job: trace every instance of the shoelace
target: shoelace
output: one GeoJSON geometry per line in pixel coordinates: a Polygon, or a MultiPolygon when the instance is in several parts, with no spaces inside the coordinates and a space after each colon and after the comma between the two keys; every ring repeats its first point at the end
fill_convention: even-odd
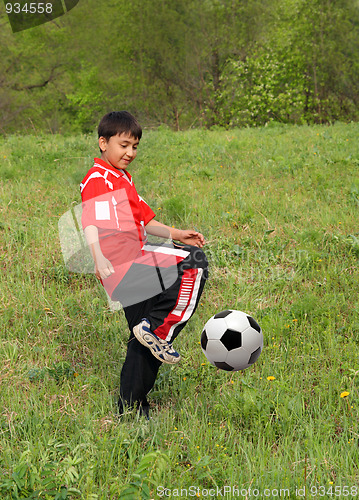
{"type": "Polygon", "coordinates": [[[174,353],[175,351],[173,347],[173,346],[163,339],[161,339],[159,338],[161,345],[162,345],[166,348],[166,352],[170,353],[174,353]]]}

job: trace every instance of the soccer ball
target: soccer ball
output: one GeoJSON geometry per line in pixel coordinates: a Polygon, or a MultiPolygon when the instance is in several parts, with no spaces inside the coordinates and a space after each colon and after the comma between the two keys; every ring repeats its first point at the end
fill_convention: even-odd
{"type": "Polygon", "coordinates": [[[208,320],[203,329],[201,336],[201,345],[203,352],[210,363],[218,368],[229,371],[234,371],[243,370],[247,368],[257,361],[263,348],[263,337],[261,329],[257,322],[253,318],[242,311],[232,310],[225,310],[215,315],[208,320]]]}

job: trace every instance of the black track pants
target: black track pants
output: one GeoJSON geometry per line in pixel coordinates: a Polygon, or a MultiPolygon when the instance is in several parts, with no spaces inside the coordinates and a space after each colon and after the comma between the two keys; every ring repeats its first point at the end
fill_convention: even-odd
{"type": "MultiPolygon", "coordinates": [[[[146,396],[153,386],[161,363],[153,356],[148,348],[139,343],[133,334],[133,327],[140,323],[143,318],[147,318],[150,322],[152,331],[161,337],[171,341],[178,335],[197,308],[208,274],[208,263],[203,251],[197,247],[184,245],[175,246],[189,252],[188,256],[177,265],[178,277],[172,285],[161,293],[144,301],[125,307],[124,311],[131,334],[128,342],[126,358],[121,372],[119,409],[121,414],[125,405],[131,407],[135,404],[142,408],[143,413],[147,413],[149,408],[146,396]]],[[[124,288],[117,291],[119,297],[127,292],[124,288]]],[[[138,269],[135,275],[138,276],[138,269]]]]}

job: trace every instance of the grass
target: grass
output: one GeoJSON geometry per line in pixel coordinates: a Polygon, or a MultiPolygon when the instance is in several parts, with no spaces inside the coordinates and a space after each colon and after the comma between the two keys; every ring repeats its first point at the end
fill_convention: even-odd
{"type": "Polygon", "coordinates": [[[0,375],[2,409],[0,415],[0,492],[3,499],[38,498],[129,499],[180,496],[212,496],[215,488],[236,487],[240,493],[226,491],[220,498],[245,498],[247,489],[274,490],[271,495],[295,498],[296,488],[307,488],[307,495],[325,487],[327,497],[347,486],[353,499],[359,482],[358,423],[358,382],[359,304],[358,293],[359,123],[320,127],[275,126],[257,129],[172,132],[166,129],[145,132],[136,161],[130,168],[139,192],[153,208],[161,222],[181,228],[198,228],[208,240],[205,248],[210,264],[210,275],[199,309],[175,343],[184,358],[179,367],[162,366],[151,399],[153,420],[149,422],[130,414],[118,422],[116,408],[120,371],[124,358],[128,331],[123,313],[112,313],[94,276],[69,273],[63,264],[57,226],[60,216],[80,200],[79,184],[98,152],[95,136],[11,136],[0,139],[1,170],[0,259],[1,278],[0,375]],[[217,370],[206,362],[199,345],[202,326],[213,314],[228,307],[249,312],[262,326],[266,345],[257,363],[243,372],[230,373],[217,370]]]}

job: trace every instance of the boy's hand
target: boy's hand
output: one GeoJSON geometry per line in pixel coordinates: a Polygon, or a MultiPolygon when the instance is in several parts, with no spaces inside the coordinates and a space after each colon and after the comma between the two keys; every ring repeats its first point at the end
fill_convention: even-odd
{"type": "Polygon", "coordinates": [[[196,246],[200,248],[204,247],[205,241],[204,236],[200,233],[195,231],[189,230],[181,230],[180,233],[179,241],[180,241],[185,244],[190,245],[196,246]]]}
{"type": "Polygon", "coordinates": [[[96,256],[95,265],[95,274],[97,278],[105,279],[115,272],[115,271],[110,261],[107,259],[102,255],[103,256],[96,256]]]}

